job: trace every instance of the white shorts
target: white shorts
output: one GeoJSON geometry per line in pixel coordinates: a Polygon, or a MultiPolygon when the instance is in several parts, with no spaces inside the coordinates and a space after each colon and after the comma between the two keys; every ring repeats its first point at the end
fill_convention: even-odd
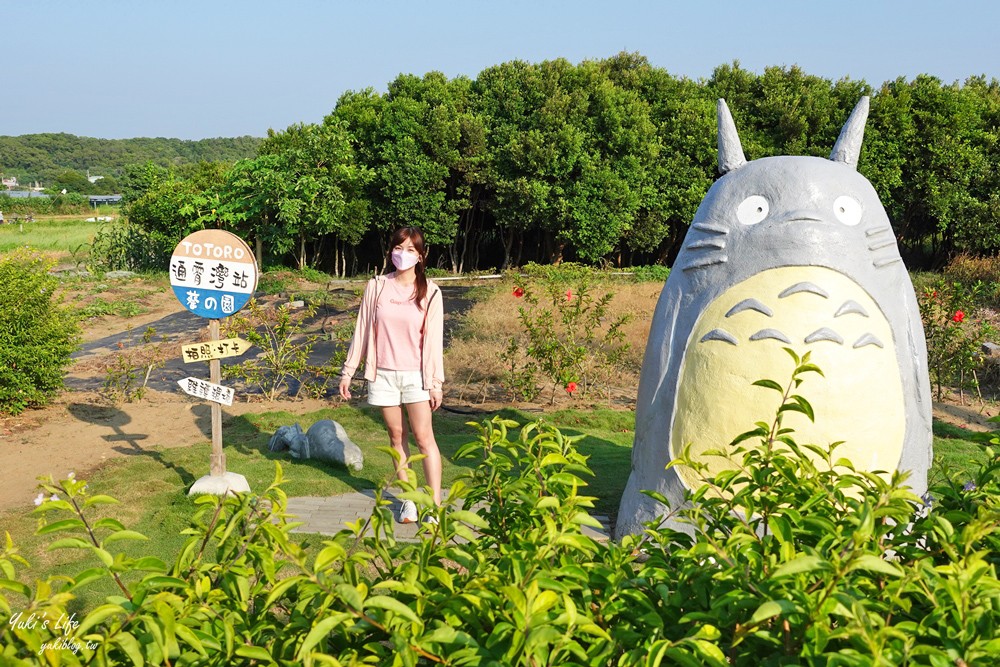
{"type": "Polygon", "coordinates": [[[388,407],[431,400],[429,392],[423,389],[422,371],[400,371],[381,369],[377,369],[375,380],[368,383],[368,403],[373,406],[388,407]]]}

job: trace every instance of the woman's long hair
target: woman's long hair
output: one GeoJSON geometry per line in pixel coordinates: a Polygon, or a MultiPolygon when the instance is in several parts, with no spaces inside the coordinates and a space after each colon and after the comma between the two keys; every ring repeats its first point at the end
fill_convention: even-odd
{"type": "Polygon", "coordinates": [[[411,240],[419,256],[419,260],[415,267],[415,292],[414,297],[419,309],[423,311],[423,303],[427,293],[427,281],[425,267],[427,251],[423,235],[420,229],[414,226],[408,226],[397,229],[392,235],[390,241],[387,262],[391,264],[391,254],[394,248],[407,239],[411,240]]]}

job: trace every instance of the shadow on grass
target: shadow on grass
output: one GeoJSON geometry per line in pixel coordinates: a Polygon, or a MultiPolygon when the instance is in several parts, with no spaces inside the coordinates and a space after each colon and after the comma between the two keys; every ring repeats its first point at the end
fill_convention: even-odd
{"type": "MultiPolygon", "coordinates": [[[[119,409],[108,406],[94,406],[89,404],[73,403],[68,406],[68,411],[78,420],[109,428],[113,433],[103,436],[103,440],[113,443],[122,443],[113,445],[112,449],[127,456],[147,456],[160,463],[163,467],[174,471],[186,486],[190,486],[196,479],[190,471],[167,460],[159,449],[149,449],[142,446],[141,442],[148,438],[148,434],[136,433],[133,428],[128,428],[132,420],[130,415],[119,409]]],[[[208,419],[210,425],[210,409],[205,405],[205,411],[209,413],[208,419]]],[[[196,412],[203,406],[195,406],[196,412]]],[[[199,413],[198,420],[202,419],[199,413]]]]}

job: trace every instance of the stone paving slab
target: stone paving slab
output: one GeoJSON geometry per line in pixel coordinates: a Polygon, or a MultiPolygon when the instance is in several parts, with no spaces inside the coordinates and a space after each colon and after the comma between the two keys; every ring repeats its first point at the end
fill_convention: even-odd
{"type": "MultiPolygon", "coordinates": [[[[303,525],[297,527],[292,532],[328,535],[334,535],[359,519],[367,519],[371,514],[375,505],[375,490],[366,490],[334,496],[324,497],[309,496],[288,498],[287,509],[289,513],[296,516],[298,521],[302,521],[303,525]]],[[[581,529],[585,535],[597,541],[608,541],[610,533],[610,522],[607,516],[594,516],[603,525],[600,530],[585,526],[581,529]]],[[[397,522],[394,527],[396,538],[403,541],[415,541],[420,525],[415,523],[405,524],[397,522]]],[[[401,501],[389,492],[384,492],[384,497],[391,502],[390,508],[394,516],[398,516],[401,501]]]]}

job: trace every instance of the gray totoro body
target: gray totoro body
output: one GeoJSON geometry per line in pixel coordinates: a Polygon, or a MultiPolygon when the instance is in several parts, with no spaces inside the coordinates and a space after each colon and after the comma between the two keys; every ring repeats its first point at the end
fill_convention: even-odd
{"type": "MultiPolygon", "coordinates": [[[[931,459],[931,404],[924,336],[915,295],[886,213],[872,185],[856,169],[869,100],[863,97],[848,120],[829,159],[785,155],[746,162],[729,109],[719,100],[719,166],[724,176],[713,185],[699,207],[655,309],[640,379],[631,474],[619,508],[616,536],[640,532],[644,523],[664,515],[669,509],[640,492],[645,489],[664,494],[674,509],[683,503],[685,490],[699,486],[701,480],[686,466],[664,469],[690,443],[694,457],[708,449],[725,449],[736,436],[773,417],[780,398],[772,391],[751,384],[767,378],[787,385],[794,364],[783,348],[809,353],[826,377],[810,374],[798,391],[814,405],[815,425],[802,418],[792,424],[797,442],[824,445],[843,440],[837,454],[851,459],[859,469],[876,471],[909,470],[912,491],[923,495],[931,459]]],[[[716,457],[704,457],[713,472],[726,464],[716,457]]],[[[689,531],[687,526],[670,521],[672,527],[689,531]]]]}

